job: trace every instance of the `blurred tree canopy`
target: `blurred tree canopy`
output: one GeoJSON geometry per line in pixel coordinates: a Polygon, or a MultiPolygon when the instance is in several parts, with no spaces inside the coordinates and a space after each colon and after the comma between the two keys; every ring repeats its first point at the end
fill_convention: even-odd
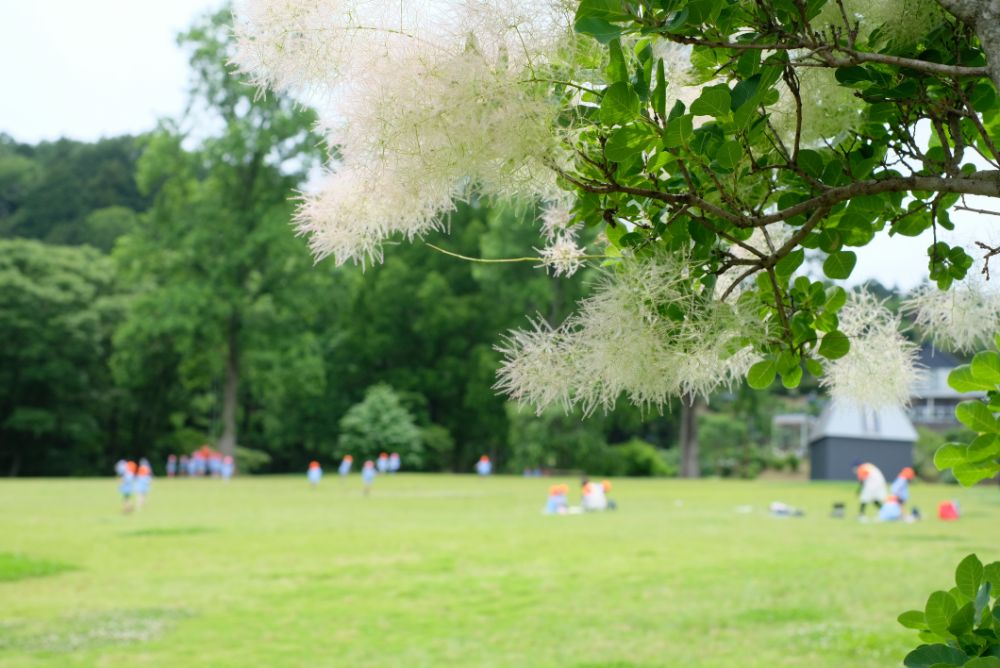
{"type": "MultiPolygon", "coordinates": [[[[505,471],[554,467],[600,474],[631,473],[661,475],[676,472],[676,458],[657,451],[677,443],[677,407],[660,417],[626,405],[587,425],[574,416],[516,412],[493,388],[499,363],[497,332],[523,325],[526,312],[558,324],[595,281],[594,269],[558,280],[529,264],[486,264],[461,261],[420,244],[389,245],[384,263],[367,269],[313,263],[305,243],[292,234],[290,193],[304,186],[322,149],[312,130],[314,115],[282,96],[253,101],[254,90],[229,75],[228,12],[206,16],[179,39],[192,58],[191,104],[188,114],[139,137],[117,137],[90,143],[63,140],[30,146],[0,135],[0,341],[0,474],[108,474],[117,458],[148,456],[158,468],[168,453],[182,454],[208,441],[260,453],[262,471],[301,470],[307,461],[352,452],[356,458],[396,448],[408,468],[465,471],[485,452],[505,471]],[[405,419],[404,437],[390,443],[377,415],[385,397],[405,419]]],[[[487,207],[474,199],[450,215],[450,235],[430,234],[426,241],[466,256],[493,258],[529,255],[544,242],[532,224],[539,211],[487,207]]],[[[751,406],[747,425],[769,419],[751,406]]]]}

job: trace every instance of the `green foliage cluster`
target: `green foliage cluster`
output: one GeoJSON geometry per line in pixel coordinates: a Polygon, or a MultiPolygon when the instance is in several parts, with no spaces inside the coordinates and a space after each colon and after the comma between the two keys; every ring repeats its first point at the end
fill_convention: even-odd
{"type": "Polygon", "coordinates": [[[90,471],[90,459],[97,456],[105,439],[100,424],[115,410],[116,398],[110,383],[108,342],[115,322],[120,318],[123,306],[112,263],[93,248],[52,247],[32,240],[0,240],[0,375],[0,458],[6,459],[9,473],[42,469],[51,473],[68,474],[90,471]]]}
{"type": "Polygon", "coordinates": [[[904,664],[908,668],[943,668],[949,666],[964,666],[968,668],[1000,668],[1000,561],[984,565],[976,555],[969,555],[958,565],[955,575],[956,586],[948,591],[936,591],[929,596],[924,610],[912,610],[899,615],[899,623],[906,627],[917,630],[922,644],[905,657],[904,664]]]}
{"type": "Polygon", "coordinates": [[[0,134],[0,237],[19,237],[66,245],[88,244],[108,252],[117,237],[135,229],[137,214],[148,209],[152,198],[150,194],[140,192],[134,177],[145,139],[126,136],[104,139],[91,143],[63,139],[34,146],[17,143],[9,136],[0,134]]]}
{"type": "MultiPolygon", "coordinates": [[[[716,295],[716,288],[751,307],[774,326],[766,342],[751,342],[767,356],[747,374],[751,387],[766,388],[779,376],[786,387],[797,387],[806,371],[819,378],[826,362],[845,356],[851,347],[837,317],[847,295],[822,279],[795,275],[809,250],[825,253],[822,269],[826,279],[849,279],[858,259],[851,247],[866,246],[879,231],[913,237],[931,228],[954,229],[948,212],[965,192],[1000,197],[1000,155],[993,139],[1000,136],[1000,97],[987,74],[985,54],[973,31],[945,11],[927,12],[916,38],[899,38],[900,31],[861,12],[850,17],[834,1],[648,0],[627,3],[581,0],[576,11],[575,29],[602,44],[604,66],[592,74],[607,87],[587,91],[576,165],[562,175],[576,197],[576,218],[604,230],[614,250],[642,255],[666,251],[690,255],[695,267],[690,274],[691,295],[716,295]],[[690,50],[691,80],[676,76],[662,43],[690,50]],[[929,147],[914,139],[917,122],[933,128],[929,147]],[[967,156],[976,152],[995,168],[979,173],[967,156]],[[689,101],[676,89],[685,84],[701,85],[689,101]],[[614,221],[642,222],[627,228],[614,221]]],[[[928,248],[930,277],[942,290],[965,276],[973,260],[962,248],[938,241],[928,248]]]]}
{"type": "MultiPolygon", "coordinates": [[[[977,435],[970,443],[950,442],[940,447],[934,455],[934,463],[939,470],[950,469],[955,478],[964,485],[970,485],[995,476],[1000,472],[1000,419],[996,415],[1000,410],[1000,353],[993,351],[983,351],[976,354],[970,363],[957,367],[950,373],[948,381],[952,388],[959,392],[985,392],[985,400],[974,399],[961,402],[956,408],[956,418],[966,427],[977,435]]],[[[996,341],[1000,347],[1000,336],[996,341]]]]}
{"type": "Polygon", "coordinates": [[[411,415],[392,388],[382,383],[368,388],[362,401],[351,407],[340,420],[340,433],[334,457],[338,459],[349,453],[359,460],[374,460],[381,453],[398,453],[406,468],[421,470],[426,467],[422,434],[411,415]]]}

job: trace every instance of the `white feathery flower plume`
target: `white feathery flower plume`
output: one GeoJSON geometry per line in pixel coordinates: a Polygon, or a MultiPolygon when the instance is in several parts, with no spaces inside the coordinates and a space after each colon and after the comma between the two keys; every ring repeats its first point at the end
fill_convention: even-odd
{"type": "Polygon", "coordinates": [[[638,406],[662,409],[672,396],[707,395],[721,387],[727,387],[743,378],[757,358],[750,344],[764,340],[765,326],[741,305],[731,305],[690,293],[687,288],[689,268],[684,260],[662,254],[648,259],[624,259],[616,271],[608,272],[592,296],[582,302],[579,311],[557,328],[535,320],[533,329],[512,331],[498,349],[504,356],[495,387],[519,403],[533,405],[539,413],[553,403],[568,409],[576,404],[588,415],[599,409],[610,410],[622,393],[638,406]]]}
{"type": "Polygon", "coordinates": [[[454,201],[478,192],[495,197],[551,198],[558,193],[550,164],[566,162],[553,127],[560,108],[531,73],[557,57],[560,48],[572,38],[572,10],[559,0],[445,0],[425,3],[378,0],[243,0],[236,9],[237,65],[259,85],[308,94],[320,101],[323,129],[338,158],[317,194],[307,196],[296,220],[300,232],[307,234],[316,257],[334,256],[337,262],[379,260],[383,241],[396,234],[411,238],[441,226],[441,217],[452,210],[454,201]]]}
{"type": "Polygon", "coordinates": [[[913,315],[917,327],[931,339],[935,347],[956,352],[971,353],[990,346],[994,336],[1000,331],[1000,291],[990,288],[980,280],[970,275],[966,280],[955,284],[947,291],[942,291],[932,285],[925,285],[917,289],[903,304],[904,309],[913,315]]]}
{"type": "Polygon", "coordinates": [[[852,294],[839,314],[840,330],[850,339],[850,350],[844,357],[828,362],[826,372],[820,382],[829,389],[831,396],[837,401],[874,408],[908,405],[912,386],[920,378],[917,366],[918,346],[904,337],[900,331],[900,317],[892,313],[885,304],[869,292],[862,290],[852,294]]]}
{"type": "Polygon", "coordinates": [[[540,266],[552,270],[553,275],[557,277],[561,275],[570,276],[584,266],[585,250],[575,242],[581,225],[574,224],[569,205],[565,202],[552,202],[542,212],[542,236],[549,242],[544,249],[537,249],[541,262],[540,266]]]}
{"type": "Polygon", "coordinates": [[[552,270],[553,275],[557,277],[563,275],[570,277],[584,265],[585,249],[577,245],[571,237],[561,236],[555,240],[549,245],[539,251],[540,255],[541,265],[552,270]]]}

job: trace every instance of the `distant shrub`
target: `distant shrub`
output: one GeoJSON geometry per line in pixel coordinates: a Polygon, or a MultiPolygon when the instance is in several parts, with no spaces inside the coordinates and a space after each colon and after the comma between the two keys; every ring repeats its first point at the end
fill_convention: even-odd
{"type": "Polygon", "coordinates": [[[635,438],[623,444],[611,447],[621,461],[621,468],[625,476],[659,477],[666,477],[677,474],[677,469],[669,466],[655,446],[639,438],[635,438]]]}
{"type": "Polygon", "coordinates": [[[340,420],[340,434],[336,456],[339,460],[344,454],[352,454],[356,460],[374,459],[382,452],[399,454],[404,468],[423,469],[425,464],[424,441],[412,415],[402,403],[396,392],[389,385],[377,384],[367,389],[363,400],[350,408],[340,420]]]}

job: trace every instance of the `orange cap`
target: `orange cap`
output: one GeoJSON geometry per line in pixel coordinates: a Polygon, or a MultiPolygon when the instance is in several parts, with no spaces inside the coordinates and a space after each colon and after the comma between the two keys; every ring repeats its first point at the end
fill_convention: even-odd
{"type": "Polygon", "coordinates": [[[381,452],[379,456],[380,459],[387,458],[388,456],[388,454],[384,452],[381,452]]]}
{"type": "Polygon", "coordinates": [[[309,465],[309,469],[319,468],[320,465],[318,461],[311,461],[309,465]]]}
{"type": "Polygon", "coordinates": [[[149,466],[145,465],[142,465],[138,467],[138,475],[149,475],[151,474],[151,470],[149,466]]]}
{"type": "Polygon", "coordinates": [[[489,457],[485,454],[480,457],[480,461],[486,462],[484,461],[489,461],[489,457]]]}
{"type": "Polygon", "coordinates": [[[886,500],[887,503],[898,503],[898,497],[894,495],[889,495],[886,500]]]}
{"type": "Polygon", "coordinates": [[[910,467],[905,467],[900,471],[900,476],[908,480],[912,480],[915,476],[915,471],[910,467]]]}
{"type": "Polygon", "coordinates": [[[135,473],[137,469],[137,465],[136,463],[132,461],[128,461],[126,464],[126,470],[132,473],[135,473]]]}
{"type": "Polygon", "coordinates": [[[610,492],[612,487],[610,482],[607,480],[602,480],[601,484],[605,492],[610,492]]]}
{"type": "Polygon", "coordinates": [[[561,494],[561,485],[556,484],[549,487],[549,496],[553,496],[561,494]]]}
{"type": "Polygon", "coordinates": [[[869,464],[863,464],[858,467],[857,473],[857,477],[859,481],[863,481],[867,479],[870,475],[869,464]]]}

